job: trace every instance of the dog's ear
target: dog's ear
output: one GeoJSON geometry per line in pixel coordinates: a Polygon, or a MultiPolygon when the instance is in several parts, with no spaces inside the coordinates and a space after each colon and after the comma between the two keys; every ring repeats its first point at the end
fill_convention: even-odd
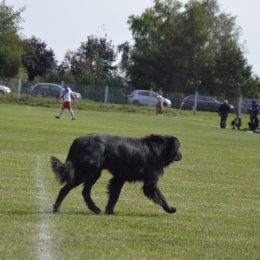
{"type": "Polygon", "coordinates": [[[169,144],[170,146],[172,150],[172,151],[176,152],[180,151],[180,143],[178,139],[179,138],[177,138],[173,136],[169,136],[168,142],[168,146],[169,144]]]}
{"type": "Polygon", "coordinates": [[[180,144],[179,140],[175,137],[173,137],[174,139],[174,145],[177,151],[178,150],[180,149],[180,144]]]}
{"type": "Polygon", "coordinates": [[[165,137],[160,135],[151,134],[149,137],[150,141],[155,142],[160,142],[164,143],[165,141],[165,137]]]}
{"type": "Polygon", "coordinates": [[[167,136],[159,135],[152,134],[151,133],[149,142],[154,144],[159,149],[165,149],[167,145],[168,141],[168,140],[167,136]]]}
{"type": "Polygon", "coordinates": [[[154,149],[157,150],[159,152],[160,152],[164,149],[165,149],[167,145],[167,141],[165,136],[158,135],[152,134],[151,135],[145,136],[143,139],[143,140],[153,151],[154,149]]]}

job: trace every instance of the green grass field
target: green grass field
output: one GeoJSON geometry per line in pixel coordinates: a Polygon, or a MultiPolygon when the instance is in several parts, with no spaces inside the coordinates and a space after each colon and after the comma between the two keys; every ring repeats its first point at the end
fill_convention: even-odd
{"type": "Polygon", "coordinates": [[[74,110],[77,120],[73,122],[67,110],[59,121],[54,116],[58,114],[59,108],[32,107],[25,105],[0,104],[0,153],[1,157],[0,180],[0,259],[153,259],[260,259],[260,148],[260,134],[246,134],[248,115],[243,115],[243,123],[242,130],[231,130],[229,124],[234,115],[229,116],[227,130],[219,129],[219,118],[217,113],[198,112],[195,117],[191,111],[184,111],[177,117],[168,109],[163,117],[156,117],[154,111],[143,113],[130,109],[126,112],[74,110]],[[105,216],[104,211],[107,200],[106,187],[110,174],[104,171],[101,177],[94,187],[92,193],[93,199],[102,210],[101,215],[96,215],[88,210],[81,194],[82,186],[71,191],[62,204],[60,214],[52,214],[52,208],[61,187],[56,181],[50,167],[50,156],[55,155],[64,162],[72,142],[76,137],[95,132],[140,137],[151,133],[175,135],[180,140],[183,159],[167,168],[164,175],[159,182],[159,186],[170,205],[177,208],[177,212],[171,215],[163,211],[161,207],[152,203],[143,194],[139,183],[125,185],[115,208],[115,216],[105,216]]]}

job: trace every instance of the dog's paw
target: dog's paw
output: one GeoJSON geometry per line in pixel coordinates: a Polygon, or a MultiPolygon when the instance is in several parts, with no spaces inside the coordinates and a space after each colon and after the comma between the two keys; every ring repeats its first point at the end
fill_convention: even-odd
{"type": "Polygon", "coordinates": [[[171,206],[171,211],[168,213],[172,213],[171,214],[176,212],[178,210],[176,208],[172,207],[171,206]]]}
{"type": "Polygon", "coordinates": [[[53,213],[55,214],[56,213],[60,213],[60,207],[54,204],[53,207],[53,213]]]}
{"type": "Polygon", "coordinates": [[[176,212],[176,208],[167,206],[168,207],[163,207],[163,208],[166,212],[171,214],[176,212]]]}
{"type": "Polygon", "coordinates": [[[107,215],[115,215],[113,210],[106,210],[105,213],[107,215]]]}
{"type": "Polygon", "coordinates": [[[101,208],[100,210],[97,206],[96,208],[92,210],[95,214],[100,214],[101,210],[101,208]]]}

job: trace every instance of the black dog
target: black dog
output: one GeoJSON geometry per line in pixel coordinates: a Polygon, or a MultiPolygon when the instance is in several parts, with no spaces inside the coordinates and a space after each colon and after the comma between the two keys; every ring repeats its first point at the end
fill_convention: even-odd
{"type": "Polygon", "coordinates": [[[56,177],[61,184],[67,183],[60,191],[53,208],[53,213],[59,212],[62,201],[71,190],[84,182],[82,194],[89,209],[98,214],[102,211],[97,207],[91,198],[91,188],[99,178],[103,169],[107,169],[113,176],[108,185],[108,192],[109,196],[108,203],[106,207],[106,214],[114,214],[114,207],[118,200],[122,187],[126,181],[131,182],[135,182],[139,181],[144,183],[142,188],[145,195],[155,203],[159,204],[166,212],[171,213],[177,212],[175,208],[168,205],[166,200],[157,185],[158,179],[163,173],[164,168],[175,161],[180,161],[182,156],[179,150],[180,146],[178,139],[172,136],[151,135],[140,138],[130,138],[104,134],[92,134],[76,138],[71,146],[65,164],[55,157],[51,155],[51,165],[56,177]]]}

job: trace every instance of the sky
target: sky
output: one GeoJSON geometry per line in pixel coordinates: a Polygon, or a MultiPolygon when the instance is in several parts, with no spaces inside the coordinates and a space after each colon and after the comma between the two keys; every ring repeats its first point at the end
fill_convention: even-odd
{"type": "MultiPolygon", "coordinates": [[[[21,32],[27,38],[35,36],[43,41],[47,44],[47,48],[52,48],[59,63],[64,59],[65,53],[69,50],[74,51],[80,47],[81,42],[86,42],[88,36],[94,35],[98,37],[107,37],[108,41],[112,40],[112,45],[117,46],[127,41],[133,43],[131,32],[127,23],[129,15],[141,15],[146,9],[154,5],[152,0],[75,0],[71,1],[57,0],[5,0],[6,5],[11,6],[16,10],[22,7],[26,6],[26,10],[21,14],[24,21],[21,25],[23,28],[21,32]]],[[[242,30],[242,34],[240,37],[240,43],[245,43],[246,49],[246,56],[248,64],[252,66],[253,74],[260,75],[260,34],[258,31],[258,19],[260,7],[260,0],[217,0],[222,11],[236,17],[236,25],[240,26],[242,30]]],[[[181,2],[185,3],[189,0],[182,0],[181,2]]]]}

